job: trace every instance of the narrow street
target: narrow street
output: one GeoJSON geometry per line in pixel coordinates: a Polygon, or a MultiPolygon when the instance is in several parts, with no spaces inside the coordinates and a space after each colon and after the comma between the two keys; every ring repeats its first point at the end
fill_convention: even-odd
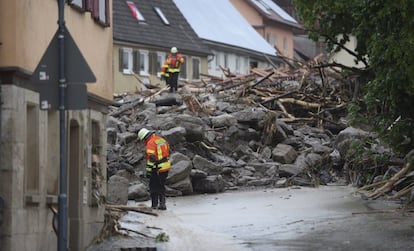
{"type": "MultiPolygon", "coordinates": [[[[335,251],[361,250],[368,251],[414,250],[414,215],[411,209],[401,210],[397,203],[381,200],[362,200],[360,194],[355,194],[355,188],[348,186],[322,186],[318,188],[301,187],[277,188],[240,191],[228,191],[221,193],[168,198],[167,203],[168,211],[156,211],[158,216],[130,212],[120,219],[120,228],[131,230],[129,237],[113,237],[88,251],[99,251],[129,250],[129,248],[148,247],[148,250],[169,251],[296,251],[330,250],[335,251]],[[163,233],[169,237],[168,241],[154,243],[153,239],[163,233]]],[[[130,201],[130,205],[149,205],[149,201],[141,203],[130,201]]]]}
{"type": "Polygon", "coordinates": [[[226,193],[167,198],[168,211],[158,211],[159,217],[147,215],[131,213],[124,218],[128,228],[133,228],[134,220],[145,224],[153,237],[164,231],[169,237],[169,241],[156,244],[157,250],[173,251],[232,250],[349,250],[414,250],[414,222],[412,213],[397,211],[399,205],[386,201],[370,201],[362,200],[359,195],[352,193],[356,189],[349,186],[322,186],[318,188],[295,187],[279,189],[268,189],[249,191],[227,191],[226,193]]]}

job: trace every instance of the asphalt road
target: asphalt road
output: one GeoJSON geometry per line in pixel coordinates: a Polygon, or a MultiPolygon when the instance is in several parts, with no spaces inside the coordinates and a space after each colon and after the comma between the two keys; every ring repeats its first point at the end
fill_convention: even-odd
{"type": "Polygon", "coordinates": [[[354,188],[347,186],[322,186],[318,188],[308,188],[300,187],[277,189],[266,189],[250,191],[229,191],[219,194],[199,195],[171,198],[167,198],[168,211],[158,211],[158,217],[143,214],[131,213],[124,217],[122,225],[131,229],[138,227],[137,231],[153,236],[163,232],[169,236],[169,241],[155,244],[157,250],[174,251],[198,251],[209,250],[237,251],[252,250],[256,251],[327,250],[371,250],[375,251],[388,250],[414,250],[414,214],[407,211],[399,210],[400,205],[392,202],[379,200],[373,201],[362,200],[360,195],[354,193],[354,188]]]}

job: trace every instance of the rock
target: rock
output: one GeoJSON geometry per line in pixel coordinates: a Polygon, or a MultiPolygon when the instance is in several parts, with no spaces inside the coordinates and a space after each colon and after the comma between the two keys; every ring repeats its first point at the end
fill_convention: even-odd
{"type": "Polygon", "coordinates": [[[345,157],[348,150],[352,142],[359,141],[362,143],[361,139],[362,139],[366,138],[370,136],[370,133],[367,132],[360,129],[355,128],[351,127],[349,127],[344,130],[341,131],[336,137],[334,144],[335,148],[339,151],[342,157],[345,157]]]}
{"type": "Polygon", "coordinates": [[[144,184],[142,183],[138,183],[128,187],[128,198],[129,200],[142,201],[148,200],[150,197],[150,195],[148,191],[148,187],[144,184]]]}
{"type": "Polygon", "coordinates": [[[216,193],[223,192],[224,190],[225,185],[223,177],[220,175],[211,175],[209,176],[208,176],[204,179],[193,179],[193,187],[194,191],[201,193],[216,193]]]}
{"type": "Polygon", "coordinates": [[[129,183],[128,179],[125,178],[120,176],[114,175],[108,179],[107,195],[106,199],[109,204],[124,205],[126,205],[128,201],[128,191],[129,183]]]}
{"type": "Polygon", "coordinates": [[[192,161],[193,163],[193,167],[196,169],[202,170],[203,171],[210,175],[216,175],[220,174],[222,170],[221,167],[210,161],[198,155],[194,156],[194,157],[192,161]]]}
{"type": "Polygon", "coordinates": [[[107,143],[111,145],[115,145],[117,141],[117,130],[114,128],[109,127],[109,128],[106,129],[107,133],[107,143]]]}
{"type": "Polygon", "coordinates": [[[283,164],[289,164],[294,162],[297,156],[297,153],[293,147],[289,145],[281,144],[279,144],[273,149],[272,154],[272,159],[283,164]]]}
{"type": "Polygon", "coordinates": [[[189,195],[193,193],[193,188],[192,183],[189,176],[177,182],[173,183],[172,183],[168,185],[169,187],[179,191],[183,194],[181,195],[189,195]]]}
{"type": "Polygon", "coordinates": [[[192,167],[192,162],[187,160],[181,160],[173,165],[169,172],[166,182],[167,185],[170,185],[185,179],[189,177],[192,167]]]}
{"type": "Polygon", "coordinates": [[[126,145],[136,140],[137,138],[137,134],[129,132],[126,132],[118,134],[118,138],[121,145],[126,145]]]}
{"type": "Polygon", "coordinates": [[[236,124],[237,122],[237,120],[233,115],[229,114],[222,114],[222,115],[211,117],[211,125],[213,128],[228,127],[236,124]]]}
{"type": "Polygon", "coordinates": [[[303,169],[295,164],[284,164],[279,167],[279,176],[282,177],[288,177],[295,176],[303,172],[303,169]]]}
{"type": "Polygon", "coordinates": [[[185,137],[187,133],[185,128],[181,127],[175,127],[165,131],[163,131],[159,134],[167,140],[171,147],[185,141],[185,137]]]}

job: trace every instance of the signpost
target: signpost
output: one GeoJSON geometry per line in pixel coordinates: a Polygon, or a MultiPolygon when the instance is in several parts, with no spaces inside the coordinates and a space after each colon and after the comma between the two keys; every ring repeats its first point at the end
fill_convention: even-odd
{"type": "Polygon", "coordinates": [[[78,110],[87,108],[87,91],[85,83],[89,83],[96,82],[96,79],[75,42],[66,28],[64,18],[64,12],[65,0],[58,0],[58,29],[35,70],[30,81],[39,85],[38,88],[40,95],[40,109],[45,110],[59,110],[60,132],[60,163],[58,209],[58,251],[66,251],[68,247],[67,240],[68,225],[67,208],[67,171],[66,165],[67,161],[66,154],[66,110],[78,110]]]}

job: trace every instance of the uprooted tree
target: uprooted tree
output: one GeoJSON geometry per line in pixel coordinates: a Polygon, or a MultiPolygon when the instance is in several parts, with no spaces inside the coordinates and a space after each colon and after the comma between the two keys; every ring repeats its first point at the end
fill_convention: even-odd
{"type": "Polygon", "coordinates": [[[414,25],[414,0],[398,0],[394,1],[382,0],[353,0],[347,1],[325,0],[310,1],[304,0],[294,0],[298,14],[302,20],[305,28],[309,33],[310,37],[315,40],[324,39],[330,52],[344,50],[354,57],[355,61],[363,67],[354,68],[341,65],[336,62],[332,62],[328,65],[342,67],[344,73],[357,74],[360,86],[358,97],[350,107],[350,111],[356,115],[363,114],[363,116],[354,116],[354,118],[369,118],[364,121],[369,123],[380,135],[385,140],[398,152],[404,154],[414,147],[414,34],[411,29],[414,25]],[[357,42],[355,50],[351,50],[345,46],[346,42],[350,41],[350,37],[355,37],[357,42]]]}

